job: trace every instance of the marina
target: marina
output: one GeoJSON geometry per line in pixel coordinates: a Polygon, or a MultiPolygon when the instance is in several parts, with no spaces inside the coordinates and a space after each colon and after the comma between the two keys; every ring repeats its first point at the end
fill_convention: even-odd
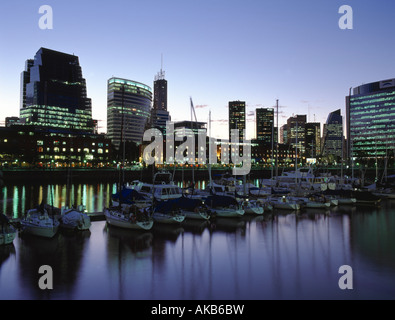
{"type": "MultiPolygon", "coordinates": [[[[103,213],[117,189],[117,183],[73,184],[71,190],[71,199],[84,205],[92,220],[89,230],[74,233],[59,231],[52,239],[18,233],[11,245],[0,246],[0,299],[80,299],[109,300],[122,299],[141,300],[172,299],[245,299],[249,300],[278,299],[395,299],[395,257],[394,253],[395,201],[389,198],[381,200],[379,205],[338,205],[325,208],[304,207],[298,210],[271,209],[259,214],[245,214],[235,218],[216,216],[209,219],[186,219],[176,224],[155,223],[147,230],[133,230],[116,227],[107,222],[103,213]],[[42,290],[37,286],[38,270],[43,264],[53,267],[53,290],[42,290]],[[352,290],[341,290],[338,284],[340,277],[339,268],[344,265],[352,266],[354,286],[352,290]]],[[[43,200],[53,200],[54,207],[60,208],[65,205],[67,185],[16,185],[4,187],[0,205],[8,218],[16,220],[21,218],[20,214],[43,200]]],[[[199,181],[195,184],[200,187],[208,185],[205,181],[199,181]]],[[[191,185],[187,182],[181,185],[191,185]]]]}

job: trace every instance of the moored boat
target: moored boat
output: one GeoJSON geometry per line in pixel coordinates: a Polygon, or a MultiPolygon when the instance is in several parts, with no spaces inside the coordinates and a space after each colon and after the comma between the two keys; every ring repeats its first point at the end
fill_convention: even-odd
{"type": "Polygon", "coordinates": [[[162,201],[156,204],[156,205],[153,209],[152,218],[153,218],[155,222],[159,223],[170,224],[178,224],[182,223],[185,219],[185,215],[184,215],[179,207],[174,200],[168,200],[166,201],[162,201]]]}
{"type": "Polygon", "coordinates": [[[125,205],[121,206],[105,208],[104,213],[106,220],[109,225],[117,227],[126,229],[143,230],[150,230],[153,226],[153,218],[149,217],[148,213],[135,206],[125,205]]]}
{"type": "Polygon", "coordinates": [[[212,195],[205,199],[205,203],[210,209],[216,217],[223,217],[232,218],[239,217],[243,216],[245,212],[235,198],[230,196],[212,195]]]}
{"type": "Polygon", "coordinates": [[[76,208],[72,207],[72,208],[63,207],[61,211],[60,223],[60,227],[69,230],[82,231],[89,230],[91,226],[91,221],[89,216],[85,212],[84,206],[81,205],[76,208]]]}
{"type": "Polygon", "coordinates": [[[274,197],[270,199],[270,203],[271,203],[274,209],[293,210],[300,210],[300,204],[295,200],[290,199],[286,196],[281,196],[283,197],[274,197]]]}
{"type": "Polygon", "coordinates": [[[42,206],[38,208],[28,210],[25,216],[20,220],[21,227],[23,233],[46,238],[53,238],[56,234],[58,230],[60,225],[59,221],[49,215],[47,209],[42,206]]]}

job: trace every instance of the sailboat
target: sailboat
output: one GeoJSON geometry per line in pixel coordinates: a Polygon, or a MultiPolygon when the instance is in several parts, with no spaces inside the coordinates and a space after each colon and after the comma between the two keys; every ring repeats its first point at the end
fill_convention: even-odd
{"type": "Polygon", "coordinates": [[[85,212],[85,208],[83,205],[79,205],[75,209],[73,205],[71,208],[63,207],[61,211],[60,223],[60,227],[65,229],[78,231],[82,231],[89,230],[91,225],[91,221],[89,216],[85,212]]]}
{"type": "MultiPolygon", "coordinates": [[[[58,230],[60,225],[59,221],[52,216],[50,216],[48,212],[48,208],[42,202],[41,205],[35,208],[28,210],[24,217],[20,221],[22,233],[47,238],[53,238],[56,234],[58,230]]],[[[54,207],[50,207],[49,210],[53,211],[54,207]]]]}
{"type": "Polygon", "coordinates": [[[211,195],[205,199],[205,205],[207,205],[213,214],[217,217],[229,217],[227,218],[236,217],[240,217],[244,215],[245,211],[235,198],[230,196],[216,195],[211,195]]]}

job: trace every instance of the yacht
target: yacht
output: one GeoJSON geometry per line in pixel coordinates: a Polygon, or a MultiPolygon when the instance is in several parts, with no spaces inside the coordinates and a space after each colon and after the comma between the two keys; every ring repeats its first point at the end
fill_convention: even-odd
{"type": "Polygon", "coordinates": [[[60,225],[59,221],[49,215],[47,209],[42,205],[40,205],[39,208],[29,209],[26,214],[20,221],[23,233],[46,238],[53,238],[56,234],[58,230],[60,225]]]}
{"type": "Polygon", "coordinates": [[[244,215],[245,211],[235,198],[230,196],[216,195],[211,195],[206,198],[204,203],[209,207],[213,214],[217,217],[240,217],[244,215]]]}
{"type": "Polygon", "coordinates": [[[150,230],[153,226],[154,221],[149,215],[147,211],[140,208],[136,206],[130,205],[121,205],[121,206],[105,208],[104,213],[106,220],[109,225],[117,227],[126,229],[143,230],[150,230]]]}
{"type": "Polygon", "coordinates": [[[66,206],[61,208],[60,227],[69,230],[82,231],[89,230],[91,226],[91,221],[89,216],[85,212],[85,208],[82,204],[76,207],[69,208],[66,206]]]}

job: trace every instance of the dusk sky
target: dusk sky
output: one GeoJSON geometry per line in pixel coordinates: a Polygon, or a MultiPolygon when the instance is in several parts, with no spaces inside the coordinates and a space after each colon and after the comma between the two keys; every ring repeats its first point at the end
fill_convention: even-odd
{"type": "Polygon", "coordinates": [[[227,138],[228,102],[234,100],[247,101],[247,136],[253,139],[255,131],[254,111],[258,107],[274,107],[277,98],[281,107],[279,117],[280,126],[293,114],[306,114],[308,121],[325,122],[329,112],[341,109],[345,118],[345,98],[350,88],[366,83],[395,78],[395,18],[395,1],[391,0],[217,0],[152,0],[148,1],[120,0],[106,1],[2,0],[0,4],[0,122],[8,116],[19,116],[20,94],[20,75],[27,59],[33,59],[40,46],[78,56],[87,85],[88,97],[92,98],[93,118],[100,120],[100,131],[106,131],[107,80],[113,76],[139,81],[153,87],[154,78],[161,67],[161,54],[168,84],[168,107],[173,121],[190,120],[190,96],[195,104],[198,120],[207,122],[211,109],[213,136],[220,138],[227,138]],[[53,10],[53,30],[40,30],[38,23],[41,16],[38,12],[41,5],[50,5],[53,10]],[[353,30],[340,30],[338,23],[342,15],[338,11],[343,4],[353,8],[353,30]]]}

